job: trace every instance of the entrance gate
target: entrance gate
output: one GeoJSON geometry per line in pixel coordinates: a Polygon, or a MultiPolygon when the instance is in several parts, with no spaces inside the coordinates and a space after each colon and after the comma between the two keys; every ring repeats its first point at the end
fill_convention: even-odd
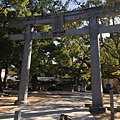
{"type": "Polygon", "coordinates": [[[51,14],[39,16],[26,17],[22,18],[13,18],[9,19],[8,24],[9,22],[10,27],[25,27],[26,25],[26,33],[24,34],[18,34],[10,35],[10,40],[24,40],[25,38],[24,49],[21,72],[19,90],[18,98],[17,102],[20,103],[26,104],[27,102],[28,88],[29,74],[31,59],[32,44],[32,40],[46,38],[56,37],[73,36],[80,36],[90,34],[90,46],[91,66],[91,72],[92,92],[92,105],[90,108],[91,111],[94,111],[99,110],[104,108],[103,105],[102,83],[101,79],[101,75],[100,54],[100,48],[99,44],[98,35],[100,33],[106,33],[119,32],[120,30],[120,24],[114,25],[105,26],[103,25],[99,25],[98,20],[100,18],[106,17],[109,16],[115,16],[120,14],[120,6],[118,3],[118,5],[112,8],[106,7],[101,7],[103,6],[91,8],[76,11],[72,11],[68,12],[51,14]],[[82,28],[69,30],[64,30],[64,26],[63,28],[64,23],[69,22],[83,21],[84,20],[88,20],[90,25],[82,28]],[[39,32],[37,33],[32,30],[33,26],[45,25],[49,25],[48,24],[52,26],[52,31],[46,32],[39,32]]]}

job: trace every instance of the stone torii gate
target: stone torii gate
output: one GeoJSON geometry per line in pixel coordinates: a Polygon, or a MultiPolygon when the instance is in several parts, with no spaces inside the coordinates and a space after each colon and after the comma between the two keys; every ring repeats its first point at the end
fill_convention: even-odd
{"type": "Polygon", "coordinates": [[[49,14],[45,15],[28,17],[20,18],[12,18],[8,20],[10,27],[25,27],[26,25],[26,33],[22,34],[18,34],[10,35],[10,40],[24,40],[25,38],[24,49],[21,72],[19,90],[17,104],[25,104],[29,101],[27,101],[28,89],[29,73],[31,60],[32,44],[32,40],[47,38],[55,37],[74,36],[80,36],[90,34],[90,46],[91,66],[91,72],[92,92],[92,106],[90,107],[90,111],[101,111],[101,110],[105,111],[103,104],[103,98],[101,74],[100,55],[100,48],[99,44],[98,35],[100,33],[106,33],[119,32],[120,30],[120,24],[114,25],[105,26],[103,25],[99,25],[98,20],[99,18],[103,18],[109,16],[115,16],[120,14],[120,5],[118,5],[112,8],[106,7],[101,7],[103,6],[80,10],[67,12],[61,13],[49,14]],[[64,23],[69,22],[84,21],[82,20],[87,20],[89,21],[89,25],[79,29],[76,29],[64,30],[64,26],[63,28],[64,23]],[[37,33],[32,30],[33,26],[45,25],[49,25],[48,24],[52,26],[52,31],[46,32],[39,32],[37,33]]]}

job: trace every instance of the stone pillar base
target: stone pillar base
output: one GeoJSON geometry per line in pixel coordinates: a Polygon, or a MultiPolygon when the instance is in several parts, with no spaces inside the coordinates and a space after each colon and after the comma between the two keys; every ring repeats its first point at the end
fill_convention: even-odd
{"type": "Polygon", "coordinates": [[[89,109],[90,112],[93,113],[105,113],[106,112],[106,108],[104,107],[98,107],[90,106],[89,109]]]}
{"type": "Polygon", "coordinates": [[[28,100],[24,101],[22,101],[16,100],[14,103],[14,105],[26,105],[30,102],[28,100]]]}

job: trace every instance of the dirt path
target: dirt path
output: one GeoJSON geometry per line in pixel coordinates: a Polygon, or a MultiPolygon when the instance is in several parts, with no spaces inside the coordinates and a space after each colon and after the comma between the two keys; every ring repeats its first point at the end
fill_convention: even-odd
{"type": "MultiPolygon", "coordinates": [[[[29,100],[29,104],[31,104],[31,105],[35,103],[40,102],[48,101],[52,99],[62,97],[62,95],[65,95],[62,91],[58,92],[55,93],[55,91],[53,92],[35,92],[29,93],[28,100],[29,100]]],[[[9,92],[9,93],[10,94],[6,94],[0,97],[0,115],[5,113],[11,109],[16,108],[14,107],[18,107],[14,105],[15,100],[17,100],[17,92],[13,91],[15,92],[11,91],[13,92],[9,92]]],[[[110,120],[110,111],[107,110],[106,113],[102,114],[93,114],[93,115],[96,119],[97,120],[110,120]]],[[[120,95],[114,95],[114,104],[118,106],[120,106],[120,95]]],[[[109,106],[110,100],[109,96],[108,94],[104,94],[104,101],[105,105],[109,106]]],[[[115,120],[120,120],[120,112],[115,112],[115,120]]],[[[8,93],[8,90],[7,92],[8,93]]]]}
{"type": "MultiPolygon", "coordinates": [[[[0,100],[0,115],[5,113],[11,109],[15,108],[16,107],[18,106],[14,105],[15,100],[17,100],[17,93],[15,90],[14,92],[10,91],[8,95],[8,90],[7,93],[3,95],[1,95],[0,100]]],[[[29,104],[31,105],[38,102],[42,102],[50,100],[56,98],[61,97],[61,95],[52,94],[48,92],[47,91],[45,95],[45,91],[44,94],[39,92],[31,92],[33,93],[29,93],[28,100],[29,100],[29,104]]]]}

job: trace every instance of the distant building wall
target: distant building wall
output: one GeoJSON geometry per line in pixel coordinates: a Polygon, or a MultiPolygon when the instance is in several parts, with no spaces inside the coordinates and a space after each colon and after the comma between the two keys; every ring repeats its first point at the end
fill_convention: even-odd
{"type": "Polygon", "coordinates": [[[106,78],[108,79],[103,79],[103,87],[105,88],[109,88],[107,87],[114,88],[118,86],[116,85],[119,85],[118,79],[114,78],[106,78]]]}

